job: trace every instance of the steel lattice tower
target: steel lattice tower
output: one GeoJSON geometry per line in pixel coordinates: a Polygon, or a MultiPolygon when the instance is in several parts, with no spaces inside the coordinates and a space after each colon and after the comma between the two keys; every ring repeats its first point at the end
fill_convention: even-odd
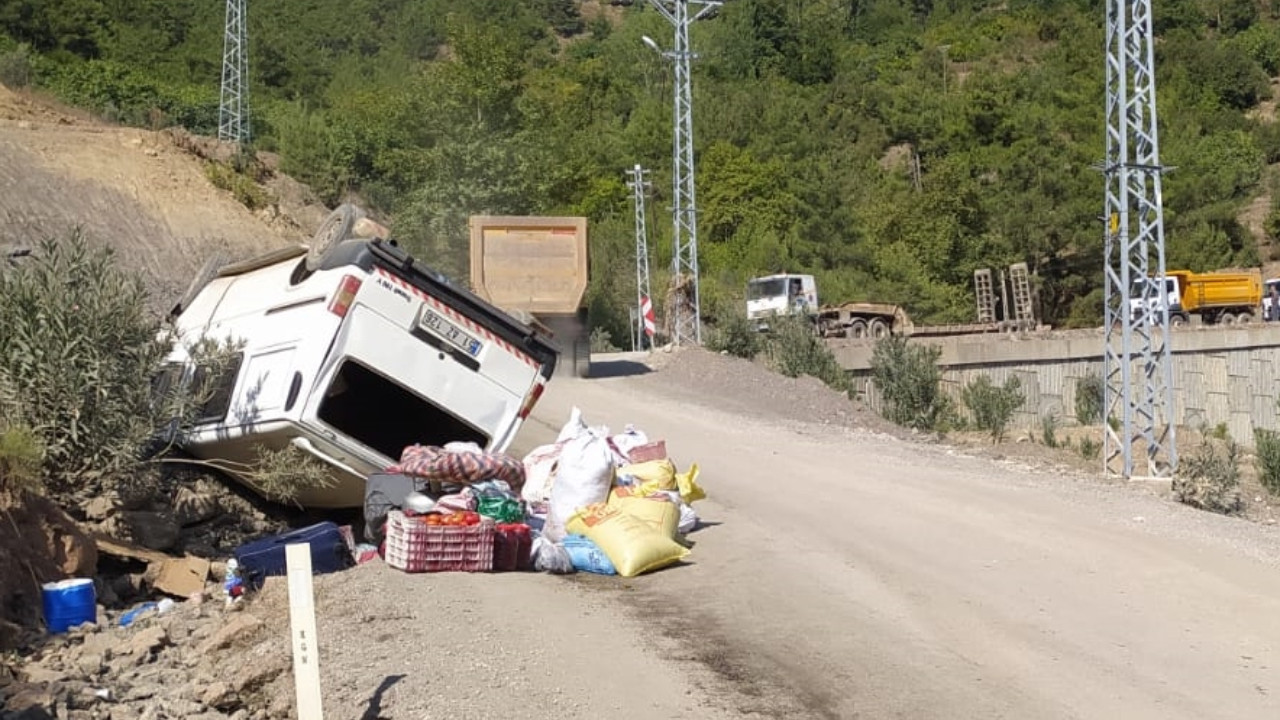
{"type": "MultiPolygon", "coordinates": [[[[674,255],[672,260],[674,299],[667,306],[673,341],[676,345],[701,343],[699,277],[693,133],[693,108],[691,90],[691,62],[694,57],[689,40],[690,23],[713,15],[723,3],[719,0],[648,0],[675,28],[675,49],[661,54],[673,61],[675,69],[674,95],[673,182],[674,187],[673,232],[674,255]],[[690,5],[699,5],[702,9],[690,15],[690,5]],[[687,303],[680,300],[682,295],[688,296],[687,303]]],[[[646,39],[647,43],[656,49],[656,45],[646,39]]]]}
{"type": "Polygon", "coordinates": [[[1131,478],[1135,476],[1135,451],[1146,454],[1146,477],[1168,477],[1177,467],[1173,413],[1169,317],[1163,282],[1146,282],[1148,278],[1164,278],[1166,269],[1157,118],[1151,0],[1106,0],[1106,81],[1105,238],[1104,469],[1131,478]]]}
{"type": "Polygon", "coordinates": [[[248,142],[250,138],[249,105],[248,46],[246,23],[246,0],[227,0],[218,133],[219,140],[239,143],[248,142]]]}
{"type": "Polygon", "coordinates": [[[632,178],[628,182],[628,187],[632,188],[635,219],[636,253],[637,317],[636,335],[639,347],[643,347],[643,337],[652,336],[652,329],[646,326],[647,315],[652,303],[646,220],[645,199],[650,183],[644,178],[647,171],[637,164],[627,174],[632,178]]]}

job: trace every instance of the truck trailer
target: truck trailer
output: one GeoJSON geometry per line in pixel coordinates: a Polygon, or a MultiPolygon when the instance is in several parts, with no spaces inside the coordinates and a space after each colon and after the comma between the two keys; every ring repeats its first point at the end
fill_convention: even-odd
{"type": "Polygon", "coordinates": [[[995,321],[963,324],[916,326],[903,306],[889,303],[854,302],[821,305],[813,275],[782,273],[751,279],[747,286],[747,317],[759,331],[768,331],[771,318],[779,316],[803,316],[812,321],[815,333],[824,338],[879,339],[889,335],[912,336],[941,336],[1010,331],[1016,329],[1033,329],[1020,323],[995,321]]]}

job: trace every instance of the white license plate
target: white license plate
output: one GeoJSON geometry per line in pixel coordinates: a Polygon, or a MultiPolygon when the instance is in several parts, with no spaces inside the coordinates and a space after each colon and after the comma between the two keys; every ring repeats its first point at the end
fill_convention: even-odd
{"type": "Polygon", "coordinates": [[[420,326],[454,345],[473,357],[477,356],[484,345],[476,338],[463,330],[456,324],[429,308],[424,308],[420,322],[420,326]]]}

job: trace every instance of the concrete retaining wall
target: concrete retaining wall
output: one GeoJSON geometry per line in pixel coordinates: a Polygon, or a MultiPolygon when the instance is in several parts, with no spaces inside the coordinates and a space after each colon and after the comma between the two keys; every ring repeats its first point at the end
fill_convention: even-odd
{"type": "MultiPolygon", "coordinates": [[[[1186,329],[1172,333],[1174,420],[1178,425],[1214,427],[1224,422],[1233,438],[1245,445],[1253,445],[1253,428],[1279,429],[1277,399],[1280,394],[1280,325],[1256,325],[1243,327],[1186,329]]],[[[1075,424],[1075,394],[1078,383],[1091,373],[1101,376],[1104,339],[1101,330],[1043,335],[978,335],[915,339],[911,342],[936,345],[943,349],[938,363],[943,367],[944,389],[959,401],[960,387],[984,373],[999,385],[1012,375],[1020,377],[1026,401],[1012,423],[1014,428],[1039,430],[1041,417],[1052,413],[1064,424],[1075,424]]],[[[870,377],[871,343],[864,341],[834,341],[829,344],[838,361],[853,376],[857,390],[871,407],[879,409],[882,403],[870,377]]],[[[1140,378],[1141,367],[1135,366],[1135,377],[1140,378]]]]}

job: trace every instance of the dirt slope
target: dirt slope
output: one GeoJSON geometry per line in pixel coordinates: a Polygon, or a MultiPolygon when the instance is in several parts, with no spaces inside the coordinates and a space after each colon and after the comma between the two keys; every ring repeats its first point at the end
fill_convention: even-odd
{"type": "Polygon", "coordinates": [[[104,125],[24,94],[13,93],[0,85],[0,246],[30,246],[41,237],[62,235],[79,225],[90,238],[116,249],[122,262],[142,273],[160,305],[173,300],[208,256],[217,251],[240,259],[283,243],[302,241],[306,234],[273,207],[255,214],[207,180],[200,159],[177,145],[172,134],[104,125]]]}

